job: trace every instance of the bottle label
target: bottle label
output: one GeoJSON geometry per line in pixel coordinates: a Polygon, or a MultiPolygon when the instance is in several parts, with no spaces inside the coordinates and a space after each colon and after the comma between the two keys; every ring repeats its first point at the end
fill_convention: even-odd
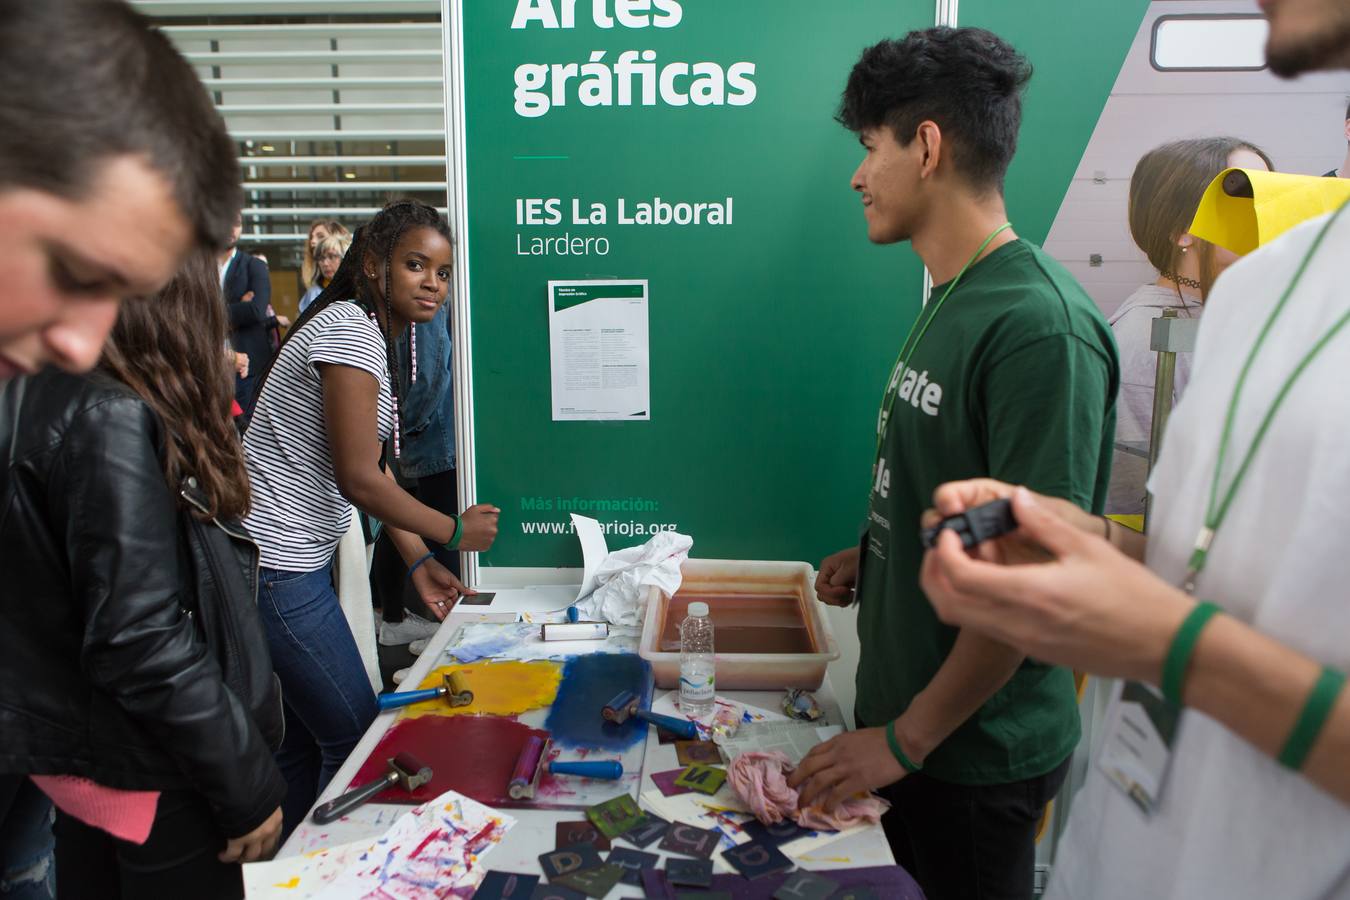
{"type": "Polygon", "coordinates": [[[680,680],[680,694],[682,699],[693,702],[699,702],[713,699],[715,695],[715,675],[690,672],[682,672],[680,680]]]}

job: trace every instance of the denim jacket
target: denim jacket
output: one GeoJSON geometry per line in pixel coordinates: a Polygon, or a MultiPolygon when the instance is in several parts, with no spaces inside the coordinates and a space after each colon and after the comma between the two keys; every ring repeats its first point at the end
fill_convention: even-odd
{"type": "MultiPolygon", "coordinates": [[[[404,478],[420,478],[455,469],[455,431],[452,368],[452,342],[450,330],[450,306],[447,301],[430,322],[415,325],[419,377],[401,393],[400,409],[403,431],[401,454],[396,472],[404,478]]],[[[409,373],[409,332],[405,332],[396,348],[402,372],[409,373]]]]}

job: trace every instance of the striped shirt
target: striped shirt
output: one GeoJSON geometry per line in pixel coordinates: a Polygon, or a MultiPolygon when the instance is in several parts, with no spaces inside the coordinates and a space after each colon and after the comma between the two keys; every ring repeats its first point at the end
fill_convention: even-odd
{"type": "Polygon", "coordinates": [[[274,569],[299,572],[315,571],[329,562],[337,544],[350,525],[352,506],[337,487],[323,415],[323,396],[318,364],[346,365],[366,371],[379,381],[377,436],[381,443],[389,437],[393,420],[385,342],[379,327],[353,302],[337,302],[320,312],[284,344],[257,402],[243,443],[253,499],[252,508],[244,523],[261,549],[261,565],[274,569]]]}

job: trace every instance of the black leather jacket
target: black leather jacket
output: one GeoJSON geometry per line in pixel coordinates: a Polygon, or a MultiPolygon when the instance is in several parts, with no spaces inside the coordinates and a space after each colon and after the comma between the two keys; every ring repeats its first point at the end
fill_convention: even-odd
{"type": "Polygon", "coordinates": [[[280,803],[286,787],[265,742],[244,706],[223,684],[220,670],[182,606],[191,607],[193,586],[185,560],[178,499],[165,482],[160,460],[161,424],[151,409],[127,387],[104,375],[77,376],[51,371],[9,382],[0,393],[0,607],[0,774],[76,774],[117,789],[198,790],[213,807],[224,836],[240,836],[259,826],[280,803]]]}

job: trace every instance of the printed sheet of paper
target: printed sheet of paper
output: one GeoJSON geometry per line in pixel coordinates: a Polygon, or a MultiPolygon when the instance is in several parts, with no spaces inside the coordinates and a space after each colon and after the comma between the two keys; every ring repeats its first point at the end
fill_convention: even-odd
{"type": "Polygon", "coordinates": [[[650,420],[650,355],[648,325],[648,282],[644,280],[607,280],[549,281],[548,292],[553,421],[573,421],[650,420]]]}
{"type": "Polygon", "coordinates": [[[375,839],[352,842],[314,853],[243,866],[246,895],[249,899],[285,897],[290,900],[317,897],[333,899],[377,896],[404,900],[445,895],[455,888],[467,893],[483,874],[480,858],[498,844],[516,820],[452,791],[403,814],[386,833],[375,839]]]}
{"type": "Polygon", "coordinates": [[[583,558],[583,582],[575,599],[580,602],[594,592],[597,586],[596,581],[598,569],[609,553],[601,524],[596,519],[572,513],[571,518],[582,548],[583,558]]]}

